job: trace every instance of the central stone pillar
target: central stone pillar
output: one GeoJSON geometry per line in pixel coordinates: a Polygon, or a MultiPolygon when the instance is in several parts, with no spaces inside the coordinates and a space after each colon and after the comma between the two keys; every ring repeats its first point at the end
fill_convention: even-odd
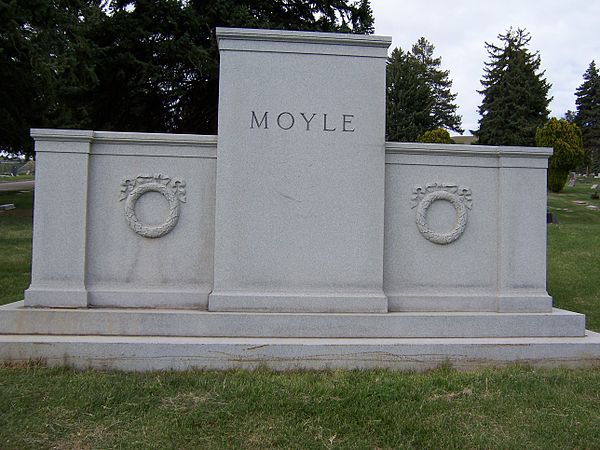
{"type": "Polygon", "coordinates": [[[220,52],[220,82],[216,201],[214,289],[208,300],[211,311],[387,312],[388,304],[382,288],[383,274],[385,127],[385,65],[390,38],[360,35],[219,28],[217,32],[220,52]]]}

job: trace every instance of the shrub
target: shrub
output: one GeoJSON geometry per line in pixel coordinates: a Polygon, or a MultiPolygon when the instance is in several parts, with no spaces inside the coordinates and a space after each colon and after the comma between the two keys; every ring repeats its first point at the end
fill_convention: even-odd
{"type": "Polygon", "coordinates": [[[455,142],[451,138],[448,131],[441,128],[437,128],[437,129],[424,132],[424,133],[417,138],[417,142],[428,143],[435,143],[452,144],[455,142]]]}
{"type": "Polygon", "coordinates": [[[564,186],[567,180],[569,171],[575,168],[584,157],[584,151],[582,145],[582,141],[581,132],[578,126],[563,119],[551,118],[544,126],[537,129],[536,134],[536,145],[544,147],[552,147],[554,151],[553,155],[549,158],[548,177],[548,189],[553,192],[560,192],[564,186]]]}
{"type": "Polygon", "coordinates": [[[569,170],[553,169],[549,168],[548,171],[547,185],[549,190],[552,192],[560,192],[566,184],[568,178],[569,170]]]}

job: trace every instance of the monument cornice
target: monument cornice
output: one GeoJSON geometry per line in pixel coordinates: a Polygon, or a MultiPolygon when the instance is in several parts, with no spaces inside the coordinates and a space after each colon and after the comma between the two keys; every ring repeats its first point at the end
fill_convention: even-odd
{"type": "Polygon", "coordinates": [[[83,142],[96,143],[94,142],[117,143],[134,143],[138,142],[147,145],[155,144],[173,146],[189,146],[216,147],[217,143],[217,135],[177,134],[138,132],[122,132],[83,130],[60,129],[43,129],[31,128],[30,133],[31,137],[37,141],[83,142]]]}
{"type": "Polygon", "coordinates": [[[309,43],[343,45],[388,48],[391,43],[391,37],[376,35],[368,35],[348,33],[333,33],[323,32],[301,31],[267,30],[261,29],[217,27],[216,32],[218,40],[226,39],[279,42],[300,43],[309,43]]]}
{"type": "Polygon", "coordinates": [[[548,159],[553,153],[553,148],[541,147],[505,146],[469,145],[454,144],[420,143],[386,142],[385,147],[386,154],[436,155],[437,156],[454,156],[477,157],[508,157],[539,158],[548,159]]]}

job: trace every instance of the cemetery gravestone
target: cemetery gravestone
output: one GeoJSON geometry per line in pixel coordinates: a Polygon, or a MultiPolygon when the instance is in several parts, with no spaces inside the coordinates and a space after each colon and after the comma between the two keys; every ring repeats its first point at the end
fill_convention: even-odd
{"type": "Polygon", "coordinates": [[[568,182],[568,186],[571,187],[575,187],[576,183],[576,175],[574,172],[570,172],[568,182]]]}
{"type": "Polygon", "coordinates": [[[554,309],[546,288],[546,168],[551,149],[384,142],[386,53],[391,39],[377,36],[237,29],[217,29],[221,59],[218,136],[107,132],[83,130],[31,130],[36,143],[37,163],[32,280],[24,301],[0,307],[0,361],[41,359],[50,364],[131,370],[255,367],[266,365],[274,369],[371,368],[427,369],[449,361],[458,368],[510,364],[591,366],[600,362],[600,334],[586,331],[584,315],[554,309]]]}
{"type": "Polygon", "coordinates": [[[389,39],[375,36],[218,29],[220,60],[219,140],[216,194],[217,198],[214,290],[209,299],[209,309],[213,311],[244,311],[387,312],[387,300],[383,292],[385,68],[389,39]]]}

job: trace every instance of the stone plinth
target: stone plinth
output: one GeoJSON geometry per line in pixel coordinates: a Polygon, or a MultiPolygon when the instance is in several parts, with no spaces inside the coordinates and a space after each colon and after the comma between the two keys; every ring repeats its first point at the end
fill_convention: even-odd
{"type": "Polygon", "coordinates": [[[85,130],[31,130],[36,143],[37,164],[32,273],[32,284],[25,294],[25,305],[44,307],[113,307],[206,308],[212,287],[216,156],[216,137],[209,136],[175,135],[139,133],[100,132],[85,130]]]}
{"type": "Polygon", "coordinates": [[[36,359],[52,366],[66,364],[80,368],[113,369],[135,371],[161,370],[220,369],[268,367],[277,370],[310,369],[354,369],[385,368],[399,370],[428,370],[443,364],[459,369],[471,369],[488,366],[496,367],[519,363],[542,367],[600,367],[600,334],[584,331],[584,315],[555,309],[548,313],[423,312],[375,313],[286,313],[210,312],[197,310],[100,308],[90,310],[57,308],[24,308],[22,302],[0,307],[0,360],[18,362],[36,359]]]}
{"type": "Polygon", "coordinates": [[[544,148],[402,143],[388,143],[386,147],[386,222],[384,272],[384,287],[391,311],[450,311],[549,312],[552,308],[552,301],[546,291],[546,167],[552,150],[544,148]]]}
{"type": "Polygon", "coordinates": [[[362,311],[387,312],[387,300],[382,290],[383,267],[385,67],[389,38],[340,34],[218,29],[220,56],[220,85],[214,290],[209,299],[209,309],[213,311],[362,311]]]}

